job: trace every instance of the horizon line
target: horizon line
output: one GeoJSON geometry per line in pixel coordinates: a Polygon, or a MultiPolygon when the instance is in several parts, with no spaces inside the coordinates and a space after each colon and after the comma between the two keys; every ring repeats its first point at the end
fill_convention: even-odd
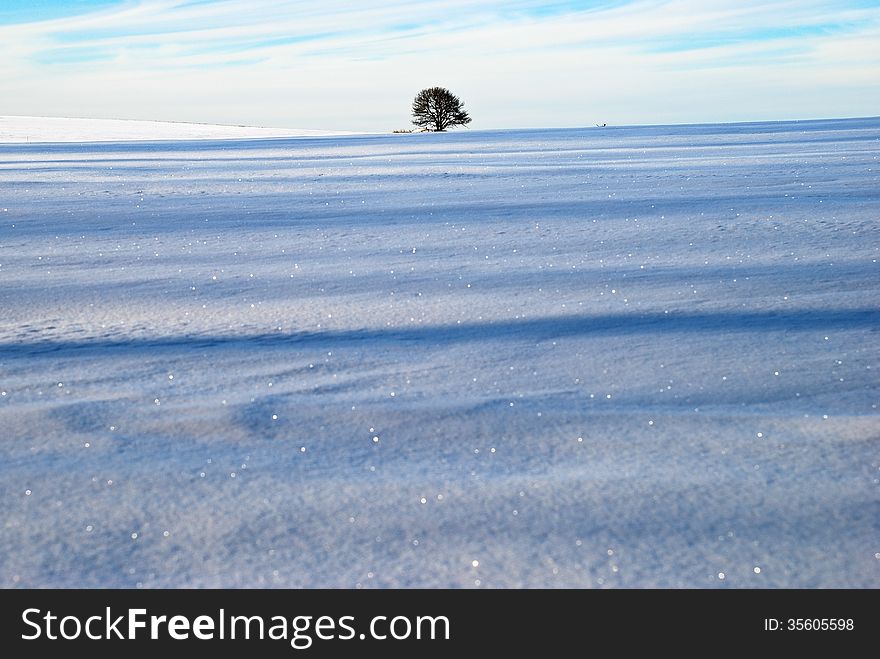
{"type": "MultiPolygon", "coordinates": [[[[462,131],[453,130],[441,132],[452,133],[475,132],[509,132],[533,130],[573,130],[593,128],[636,128],[698,126],[726,126],[768,124],[803,123],[880,119],[879,115],[859,115],[774,119],[757,119],[733,121],[710,121],[712,120],[654,123],[594,124],[555,126],[525,126],[501,128],[477,128],[463,127],[462,131]]],[[[285,126],[239,123],[221,123],[205,121],[196,121],[118,117],[104,117],[57,115],[1,114],[0,119],[39,119],[122,122],[168,124],[191,126],[211,126],[231,128],[252,128],[264,130],[302,130],[319,131],[323,130],[345,132],[353,136],[365,135],[406,134],[392,132],[400,129],[366,130],[357,130],[334,128],[307,128],[300,126],[285,126]]],[[[414,131],[415,133],[438,131],[414,131]]]]}

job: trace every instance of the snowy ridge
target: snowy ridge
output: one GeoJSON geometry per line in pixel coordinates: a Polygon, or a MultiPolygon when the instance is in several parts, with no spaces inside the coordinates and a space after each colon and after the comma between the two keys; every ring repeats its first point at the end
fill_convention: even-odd
{"type": "Polygon", "coordinates": [[[348,132],[204,124],[192,123],[131,120],[69,118],[14,116],[0,116],[0,143],[23,143],[94,142],[189,140],[289,137],[306,137],[353,134],[348,132]]]}

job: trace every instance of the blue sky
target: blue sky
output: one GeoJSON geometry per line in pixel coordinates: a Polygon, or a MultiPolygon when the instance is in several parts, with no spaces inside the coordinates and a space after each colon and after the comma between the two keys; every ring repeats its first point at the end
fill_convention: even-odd
{"type": "Polygon", "coordinates": [[[474,118],[473,128],[492,128],[645,123],[673,123],[877,115],[880,107],[880,0],[811,1],[691,0],[421,1],[342,2],[335,0],[0,0],[0,86],[5,92],[0,114],[154,119],[316,128],[383,131],[408,126],[411,97],[423,86],[444,85],[460,95],[474,118]]]}

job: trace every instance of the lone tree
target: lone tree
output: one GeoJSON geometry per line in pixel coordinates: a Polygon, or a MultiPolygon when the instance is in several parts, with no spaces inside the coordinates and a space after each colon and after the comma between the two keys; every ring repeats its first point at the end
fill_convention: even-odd
{"type": "Polygon", "coordinates": [[[461,126],[471,123],[471,118],[465,110],[460,99],[444,87],[432,87],[420,91],[416,96],[413,102],[412,109],[413,119],[412,123],[420,127],[439,132],[445,131],[448,127],[461,126]]]}

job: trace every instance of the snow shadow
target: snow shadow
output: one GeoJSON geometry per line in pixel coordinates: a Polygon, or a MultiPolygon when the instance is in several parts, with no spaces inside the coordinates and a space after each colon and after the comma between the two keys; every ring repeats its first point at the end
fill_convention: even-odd
{"type": "Polygon", "coordinates": [[[880,332],[880,309],[851,309],[842,311],[734,312],[617,314],[550,316],[502,321],[406,327],[370,328],[293,332],[280,332],[238,335],[193,335],[72,340],[40,340],[0,344],[0,356],[12,357],[46,354],[56,356],[67,351],[88,350],[172,350],[226,347],[237,349],[268,347],[328,347],[362,343],[404,343],[437,346],[468,342],[508,340],[533,342],[564,337],[627,336],[646,334],[732,333],[743,332],[803,332],[840,329],[867,329],[880,332]]]}

